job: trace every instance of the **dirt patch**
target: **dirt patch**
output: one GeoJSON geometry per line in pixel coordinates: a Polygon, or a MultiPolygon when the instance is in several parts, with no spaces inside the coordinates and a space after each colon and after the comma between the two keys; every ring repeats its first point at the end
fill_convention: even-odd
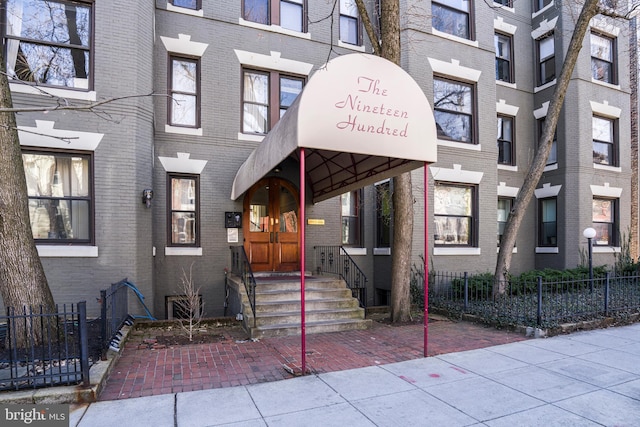
{"type": "Polygon", "coordinates": [[[210,332],[206,333],[198,333],[192,336],[191,341],[187,335],[178,335],[174,334],[168,335],[162,335],[156,336],[155,340],[159,345],[163,345],[167,347],[198,344],[208,344],[222,342],[226,339],[223,334],[216,334],[210,332]]]}

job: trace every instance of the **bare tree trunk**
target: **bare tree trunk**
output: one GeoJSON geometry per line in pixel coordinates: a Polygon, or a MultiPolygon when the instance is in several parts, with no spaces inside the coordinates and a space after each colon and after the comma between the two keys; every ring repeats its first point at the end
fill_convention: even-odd
{"type": "MultiPolygon", "coordinates": [[[[22,311],[24,306],[43,307],[44,312],[52,312],[54,308],[54,301],[34,242],[29,218],[28,199],[25,175],[14,113],[0,113],[0,176],[0,291],[5,307],[14,307],[17,312],[22,311]]],[[[4,59],[0,53],[1,72],[0,77],[0,109],[12,108],[12,101],[5,69],[4,59]]],[[[27,334],[23,331],[17,334],[19,340],[25,338],[27,334]]],[[[38,342],[42,337],[36,336],[31,338],[38,342]]]]}
{"type": "Polygon", "coordinates": [[[580,50],[591,19],[598,13],[598,0],[586,0],[576,23],[568,49],[550,102],[540,143],[537,151],[507,220],[501,242],[496,265],[495,278],[499,281],[499,285],[492,288],[494,296],[505,293],[505,281],[510,268],[512,253],[515,244],[516,236],[527,208],[533,196],[535,190],[543,173],[552,144],[555,131],[563,103],[580,50]]]}

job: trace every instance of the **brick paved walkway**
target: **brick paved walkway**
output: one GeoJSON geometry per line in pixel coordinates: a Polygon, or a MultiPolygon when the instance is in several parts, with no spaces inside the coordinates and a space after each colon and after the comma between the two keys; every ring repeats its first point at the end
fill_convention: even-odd
{"type": "MultiPolygon", "coordinates": [[[[132,331],[113,370],[98,400],[112,400],[274,381],[293,377],[291,369],[299,371],[301,362],[301,340],[299,336],[268,338],[257,341],[246,340],[246,335],[239,326],[224,326],[211,331],[220,338],[215,342],[203,344],[164,346],[154,341],[159,330],[136,328],[132,331]]],[[[314,374],[397,362],[423,357],[423,325],[392,326],[374,321],[372,328],[366,330],[306,335],[306,367],[314,374]]],[[[429,323],[428,355],[434,355],[487,347],[526,339],[523,335],[465,322],[458,322],[440,318],[432,318],[429,323]]]]}

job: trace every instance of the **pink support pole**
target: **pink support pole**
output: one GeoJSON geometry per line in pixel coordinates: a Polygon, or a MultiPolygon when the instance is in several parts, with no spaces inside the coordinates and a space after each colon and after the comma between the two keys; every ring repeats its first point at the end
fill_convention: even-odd
{"type": "Polygon", "coordinates": [[[429,276],[428,265],[428,234],[429,236],[428,227],[428,165],[425,161],[424,168],[424,242],[424,357],[428,357],[428,285],[429,276]]]}
{"type": "Polygon", "coordinates": [[[305,227],[306,223],[305,210],[305,189],[306,185],[305,178],[305,152],[304,148],[300,148],[300,226],[300,248],[301,252],[300,257],[300,264],[301,274],[300,278],[301,300],[301,363],[302,375],[306,375],[306,336],[305,313],[305,261],[306,257],[305,252],[305,227]]]}

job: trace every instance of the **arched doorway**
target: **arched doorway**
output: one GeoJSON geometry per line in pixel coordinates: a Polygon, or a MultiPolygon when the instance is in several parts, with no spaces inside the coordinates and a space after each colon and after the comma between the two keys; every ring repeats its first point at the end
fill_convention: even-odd
{"type": "Polygon", "coordinates": [[[244,246],[253,271],[295,271],[299,270],[299,197],[298,190],[288,181],[274,177],[269,177],[261,180],[249,189],[244,199],[243,228],[244,246]]]}

